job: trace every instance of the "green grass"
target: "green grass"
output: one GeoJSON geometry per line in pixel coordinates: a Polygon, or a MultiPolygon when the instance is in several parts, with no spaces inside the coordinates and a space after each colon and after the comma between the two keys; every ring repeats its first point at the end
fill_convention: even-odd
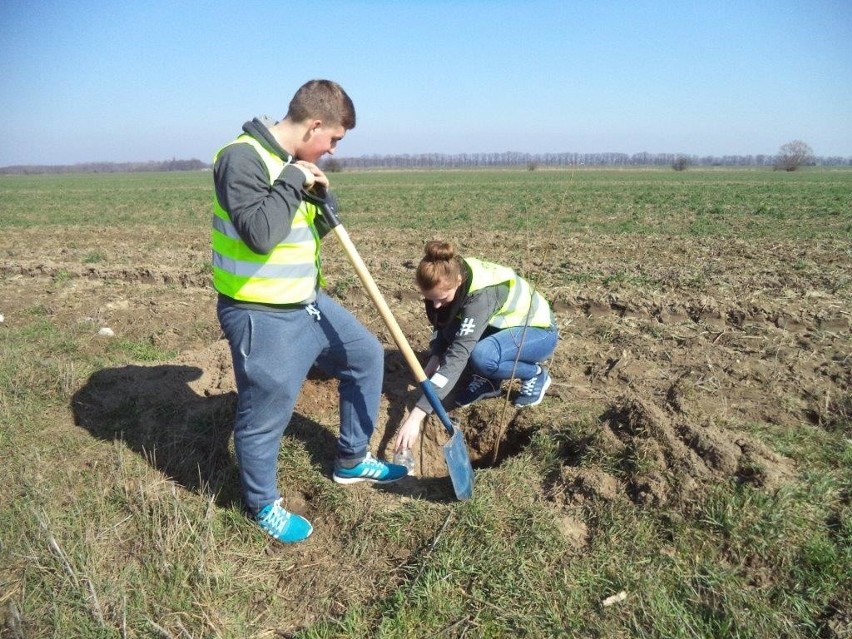
{"type": "Polygon", "coordinates": [[[5,200],[0,206],[0,217],[6,226],[37,227],[48,225],[76,225],[100,227],[106,224],[126,226],[169,224],[179,227],[193,226],[208,220],[211,210],[212,172],[175,172],[169,173],[91,174],[20,176],[0,176],[0,192],[5,200]]]}
{"type": "Polygon", "coordinates": [[[178,353],[171,349],[162,349],[153,344],[148,341],[136,341],[124,339],[120,339],[111,343],[111,350],[116,352],[119,357],[123,356],[131,360],[139,362],[164,362],[174,358],[178,353]]]}
{"type": "MultiPolygon", "coordinates": [[[[852,170],[804,170],[792,173],[767,170],[604,170],[582,169],[578,170],[432,171],[382,171],[332,174],[332,180],[338,192],[343,223],[357,219],[361,228],[393,226],[404,230],[434,230],[484,224],[492,230],[510,231],[543,228],[564,233],[630,233],[697,236],[808,238],[852,236],[852,170]]],[[[211,172],[167,173],[15,176],[0,176],[0,218],[9,226],[69,225],[100,226],[105,220],[118,225],[165,224],[180,229],[204,223],[210,215],[211,172]],[[93,205],[100,213],[92,215],[93,205]]]]}
{"type": "Polygon", "coordinates": [[[706,171],[677,172],[658,170],[618,171],[543,171],[532,172],[514,171],[472,172],[382,172],[333,176],[341,194],[341,211],[368,215],[368,223],[383,226],[393,224],[405,229],[437,229],[468,224],[486,224],[491,230],[512,230],[542,227],[570,233],[631,233],[677,235],[717,235],[797,237],[830,236],[848,237],[852,229],[849,206],[852,189],[849,172],[706,171]]]}
{"type": "Polygon", "coordinates": [[[592,547],[580,553],[566,544],[553,511],[537,501],[534,486],[541,474],[532,456],[521,456],[502,468],[481,474],[475,499],[456,508],[418,559],[407,568],[407,579],[389,596],[367,606],[355,606],[342,617],[315,625],[300,636],[315,638],[370,636],[394,637],[442,635],[505,636],[768,637],[810,637],[820,632],[820,617],[852,587],[849,508],[836,520],[834,533],[813,534],[833,505],[816,505],[802,498],[830,499],[833,492],[814,485],[806,496],[785,492],[770,497],[750,487],[719,487],[707,496],[694,518],[683,519],[619,504],[595,508],[591,516],[592,547]],[[609,609],[602,606],[603,599],[621,591],[627,592],[626,603],[609,609]],[[754,574],[766,576],[764,583],[754,583],[754,574]],[[746,569],[762,566],[763,572],[746,569]]]}

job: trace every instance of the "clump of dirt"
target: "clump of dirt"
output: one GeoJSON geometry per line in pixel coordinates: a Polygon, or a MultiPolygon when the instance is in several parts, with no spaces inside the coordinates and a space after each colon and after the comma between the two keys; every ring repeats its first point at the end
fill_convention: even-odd
{"type": "Polygon", "coordinates": [[[615,476],[599,468],[593,467],[584,468],[571,466],[562,466],[558,480],[553,483],[550,490],[550,498],[560,503],[582,505],[588,500],[599,500],[610,502],[625,498],[626,494],[624,487],[615,476]]]}
{"type": "Polygon", "coordinates": [[[642,506],[682,506],[698,498],[711,482],[747,482],[773,491],[794,474],[792,463],[771,451],[759,442],[711,423],[693,424],[636,395],[626,394],[617,398],[602,416],[599,435],[596,439],[596,466],[576,467],[574,458],[568,460],[549,490],[551,497],[557,502],[581,504],[590,499],[609,501],[625,499],[642,506]]]}
{"type": "Polygon", "coordinates": [[[623,395],[604,413],[602,427],[613,435],[603,439],[610,443],[608,453],[616,459],[625,491],[629,498],[638,504],[656,506],[689,501],[695,497],[695,493],[713,481],[746,481],[774,491],[784,479],[792,476],[791,463],[739,433],[730,431],[708,422],[698,425],[666,412],[650,401],[634,395],[623,395]]]}
{"type": "Polygon", "coordinates": [[[580,515],[576,515],[565,514],[560,519],[559,524],[559,528],[562,534],[570,546],[577,550],[582,550],[589,544],[589,531],[588,527],[580,515]]]}

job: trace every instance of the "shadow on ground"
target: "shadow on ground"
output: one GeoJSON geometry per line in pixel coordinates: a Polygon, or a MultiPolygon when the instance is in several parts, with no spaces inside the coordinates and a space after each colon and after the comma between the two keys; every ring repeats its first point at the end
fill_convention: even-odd
{"type": "MultiPolygon", "coordinates": [[[[215,497],[218,506],[242,507],[236,462],[229,449],[236,399],[234,390],[218,394],[199,394],[191,385],[203,375],[202,369],[194,366],[169,364],[152,366],[131,365],[104,369],[94,373],[74,395],[71,402],[75,423],[99,439],[107,441],[119,440],[142,457],[153,467],[187,490],[215,497]]],[[[288,435],[302,440],[314,464],[331,473],[335,439],[319,424],[295,412],[287,431],[288,435]]]]}

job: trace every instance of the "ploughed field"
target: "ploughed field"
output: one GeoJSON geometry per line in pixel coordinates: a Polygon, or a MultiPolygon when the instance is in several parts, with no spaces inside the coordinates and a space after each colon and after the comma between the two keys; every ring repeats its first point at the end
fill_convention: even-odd
{"type": "MultiPolygon", "coordinates": [[[[554,381],[543,404],[520,412],[500,398],[450,412],[464,432],[481,489],[491,496],[493,478],[525,460],[543,464],[526,497],[555,520],[566,553],[575,557],[593,552],[601,534],[599,509],[625,508],[695,517],[719,487],[745,486],[759,494],[774,496],[809,471],[795,451],[800,437],[827,438],[850,447],[852,360],[852,174],[843,171],[795,174],[749,171],[538,171],[333,174],[344,224],[416,352],[425,352],[430,334],[412,276],[427,239],[453,240],[463,254],[512,265],[546,295],[556,309],[561,339],[549,366],[554,381]]],[[[0,405],[11,419],[26,408],[12,405],[28,385],[44,389],[44,414],[28,433],[6,434],[21,469],[37,458],[48,467],[36,479],[6,478],[19,496],[82,470],[87,477],[69,490],[85,493],[121,479],[126,495],[165,484],[234,514],[230,527],[242,528],[230,434],[235,390],[229,354],[217,324],[209,273],[209,174],[4,178],[0,250],[4,352],[23,381],[8,383],[0,405]],[[45,438],[72,442],[64,452],[45,445],[45,438]],[[116,471],[116,456],[144,469],[116,471]]],[[[315,521],[315,535],[302,549],[266,545],[267,555],[287,566],[293,580],[264,579],[265,589],[281,596],[273,605],[261,596],[246,603],[264,628],[296,629],[345,615],[352,605],[372,606],[413,576],[398,567],[419,558],[426,567],[440,526],[456,507],[441,448],[447,437],[437,420],[428,422],[415,454],[417,474],[385,491],[359,487],[348,493],[350,518],[334,514],[341,498],[329,483],[337,418],[336,382],[316,373],[306,381],[282,452],[281,489],[289,506],[315,521]],[[423,503],[425,529],[409,521],[411,542],[393,541],[389,556],[370,543],[370,528],[353,521],[423,503]],[[353,559],[352,538],[372,550],[353,559]]],[[[323,262],[329,291],[378,335],[386,347],[384,394],[372,448],[389,459],[393,434],[415,397],[412,376],[333,236],[325,238],[323,262]]],[[[837,593],[812,620],[828,637],[848,636],[850,597],[837,593]]],[[[755,557],[747,578],[773,583],[772,562],[755,557]]],[[[25,608],[21,575],[6,575],[17,609],[25,608]]],[[[197,631],[234,627],[230,616],[219,621],[191,618],[197,631]]],[[[174,620],[150,611],[169,608],[165,601],[147,609],[148,619],[175,632],[174,620]]],[[[116,548],[99,539],[107,555],[127,553],[130,540],[117,532],[116,548]]],[[[33,628],[50,615],[33,605],[33,628]]],[[[838,508],[849,518],[849,484],[838,508]]],[[[220,600],[212,593],[202,604],[214,609],[220,600]]],[[[101,618],[108,627],[117,611],[101,618]]]]}

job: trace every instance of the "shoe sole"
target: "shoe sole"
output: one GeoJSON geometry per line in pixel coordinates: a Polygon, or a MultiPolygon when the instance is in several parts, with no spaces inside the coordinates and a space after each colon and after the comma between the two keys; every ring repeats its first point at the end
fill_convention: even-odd
{"type": "Polygon", "coordinates": [[[405,476],[393,479],[384,479],[384,480],[372,478],[360,477],[355,477],[351,478],[343,477],[333,474],[333,481],[336,483],[346,485],[362,482],[381,484],[388,484],[396,482],[400,480],[405,476]]]}
{"type": "Polygon", "coordinates": [[[513,405],[517,408],[525,408],[539,405],[543,400],[547,391],[551,385],[552,379],[549,375],[545,382],[542,390],[539,396],[536,401],[528,404],[520,404],[514,403],[513,405]]]}
{"type": "Polygon", "coordinates": [[[483,394],[471,401],[463,404],[458,402],[456,402],[457,407],[461,408],[465,407],[482,400],[501,396],[503,394],[502,390],[495,391],[483,394]]]}
{"type": "Polygon", "coordinates": [[[268,537],[280,543],[285,544],[290,544],[299,543],[304,541],[308,539],[311,535],[313,531],[312,525],[307,534],[303,537],[295,539],[283,539],[275,535],[271,532],[261,527],[268,537]]]}

